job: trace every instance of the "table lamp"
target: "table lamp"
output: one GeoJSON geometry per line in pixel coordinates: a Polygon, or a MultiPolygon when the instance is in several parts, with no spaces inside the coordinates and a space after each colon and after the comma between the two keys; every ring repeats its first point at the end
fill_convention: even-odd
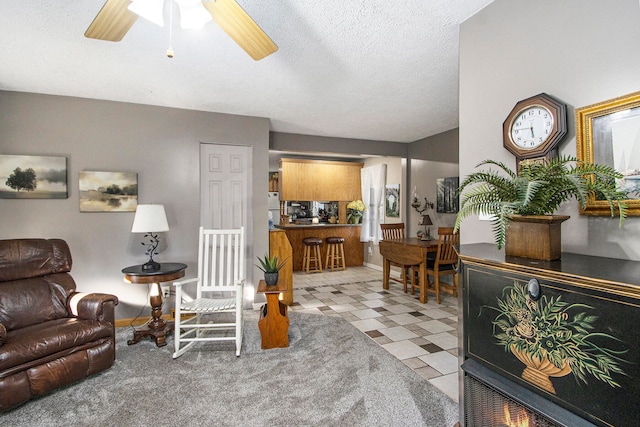
{"type": "Polygon", "coordinates": [[[421,238],[421,240],[431,240],[429,225],[433,225],[429,215],[422,215],[419,225],[423,225],[425,227],[425,231],[421,238]]]}
{"type": "Polygon", "coordinates": [[[144,237],[149,241],[140,243],[147,248],[145,254],[150,256],[149,261],[142,266],[143,271],[155,271],[160,269],[160,264],[153,260],[153,256],[157,254],[156,250],[159,244],[158,233],[169,231],[164,206],[159,204],[139,204],[137,206],[131,232],[134,233],[145,233],[144,237]]]}

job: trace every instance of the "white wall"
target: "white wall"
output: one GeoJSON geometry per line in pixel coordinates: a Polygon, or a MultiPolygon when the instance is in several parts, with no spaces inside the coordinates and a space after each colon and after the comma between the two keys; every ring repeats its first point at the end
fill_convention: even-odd
{"type": "MultiPolygon", "coordinates": [[[[640,8],[638,0],[540,0],[536,1],[514,0],[496,0],[460,26],[460,179],[473,171],[476,164],[488,158],[515,165],[514,157],[502,147],[502,124],[516,102],[542,92],[550,94],[568,105],[569,131],[559,148],[561,155],[576,155],[574,109],[640,90],[640,8]]],[[[571,215],[571,219],[562,225],[563,251],[619,258],[640,260],[640,218],[628,218],[623,229],[619,229],[617,218],[579,216],[577,201],[564,204],[559,213],[571,215]]],[[[463,223],[462,243],[493,242],[490,223],[470,218],[463,223]]]]}

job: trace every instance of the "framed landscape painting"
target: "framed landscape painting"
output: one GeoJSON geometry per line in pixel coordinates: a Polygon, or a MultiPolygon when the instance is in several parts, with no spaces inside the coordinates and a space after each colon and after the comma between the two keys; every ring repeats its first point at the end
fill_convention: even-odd
{"type": "Polygon", "coordinates": [[[459,196],[457,195],[457,191],[459,184],[459,177],[451,177],[447,178],[441,178],[437,179],[437,213],[457,213],[459,209],[459,196]]]}
{"type": "Polygon", "coordinates": [[[79,200],[81,212],[135,212],[137,205],[137,197],[138,193],[137,184],[137,174],[124,172],[107,172],[81,171],[79,174],[79,200]]]}
{"type": "Polygon", "coordinates": [[[400,217],[400,184],[392,184],[386,185],[385,192],[385,215],[388,217],[400,217]]]}
{"type": "Polygon", "coordinates": [[[66,157],[48,156],[14,155],[0,155],[0,198],[7,199],[64,199],[68,198],[66,157]]]}

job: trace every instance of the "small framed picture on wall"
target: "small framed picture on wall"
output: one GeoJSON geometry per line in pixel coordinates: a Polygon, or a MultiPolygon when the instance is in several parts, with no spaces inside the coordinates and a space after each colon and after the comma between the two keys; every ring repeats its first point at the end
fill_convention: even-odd
{"type": "Polygon", "coordinates": [[[459,186],[459,177],[451,177],[447,178],[441,178],[437,179],[437,213],[457,213],[459,209],[459,197],[457,194],[457,190],[459,186]]]}
{"type": "Polygon", "coordinates": [[[400,184],[392,184],[386,185],[385,192],[385,215],[388,217],[400,217],[400,184]]]}

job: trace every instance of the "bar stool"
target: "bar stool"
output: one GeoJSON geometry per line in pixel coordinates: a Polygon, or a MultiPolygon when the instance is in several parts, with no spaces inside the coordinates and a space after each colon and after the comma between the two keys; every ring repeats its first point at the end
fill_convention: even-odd
{"type": "Polygon", "coordinates": [[[303,267],[307,274],[314,272],[322,272],[322,264],[321,260],[320,247],[322,244],[322,239],[315,237],[308,237],[303,239],[304,250],[303,267]],[[313,262],[313,268],[310,267],[313,262]]]}
{"type": "Polygon", "coordinates": [[[342,237],[327,237],[325,240],[327,244],[327,253],[325,263],[325,269],[331,268],[331,271],[334,271],[334,268],[339,269],[346,270],[346,265],[344,255],[344,243],[345,239],[342,237]]]}

